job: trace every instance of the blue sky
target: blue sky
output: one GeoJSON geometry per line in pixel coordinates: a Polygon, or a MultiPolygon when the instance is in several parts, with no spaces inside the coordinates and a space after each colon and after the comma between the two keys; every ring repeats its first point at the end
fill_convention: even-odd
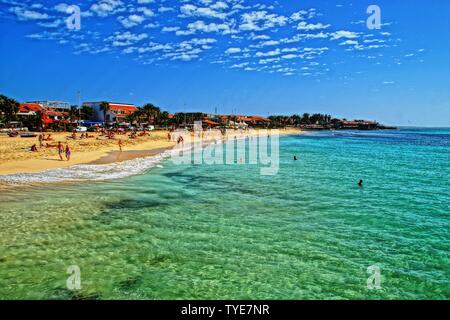
{"type": "Polygon", "coordinates": [[[336,1],[192,0],[179,1],[161,0],[22,1],[0,0],[0,92],[21,101],[47,99],[68,101],[75,104],[77,90],[81,91],[82,101],[106,100],[142,104],[152,102],[171,112],[194,111],[252,114],[262,115],[322,112],[339,117],[375,119],[388,124],[430,126],[450,126],[450,2],[446,0],[416,1],[336,1]],[[66,28],[67,5],[77,5],[82,9],[81,29],[77,31],[66,28]],[[370,4],[377,4],[381,10],[382,25],[380,30],[369,30],[365,22],[369,16],[366,11],[370,4]]]}

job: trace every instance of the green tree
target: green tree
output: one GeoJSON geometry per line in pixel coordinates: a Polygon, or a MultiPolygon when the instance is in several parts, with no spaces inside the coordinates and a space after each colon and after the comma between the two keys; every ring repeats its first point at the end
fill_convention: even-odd
{"type": "Polygon", "coordinates": [[[146,103],[142,108],[143,114],[147,117],[148,121],[148,125],[149,124],[153,121],[153,124],[156,124],[161,113],[161,109],[153,104],[151,103],[146,103]]]}
{"type": "Polygon", "coordinates": [[[86,106],[82,106],[81,111],[81,118],[85,120],[90,119],[93,115],[94,111],[92,107],[86,106]]]}
{"type": "Polygon", "coordinates": [[[110,106],[108,102],[104,101],[100,103],[100,111],[104,112],[103,113],[104,119],[104,124],[106,128],[106,116],[107,114],[110,110],[110,106]]]}
{"type": "Polygon", "coordinates": [[[166,126],[167,127],[169,123],[169,113],[166,111],[163,112],[162,111],[159,117],[159,124],[162,125],[166,126]]]}
{"type": "Polygon", "coordinates": [[[69,119],[72,122],[76,122],[74,121],[80,120],[80,111],[78,107],[74,106],[72,106],[69,111],[68,113],[69,119]]]}
{"type": "Polygon", "coordinates": [[[0,95],[0,115],[2,115],[4,122],[7,123],[12,121],[17,120],[17,112],[18,114],[20,104],[14,99],[8,97],[4,95],[0,95]]]}
{"type": "Polygon", "coordinates": [[[302,121],[301,119],[302,124],[310,124],[310,114],[308,113],[304,113],[302,117],[302,121]]]}

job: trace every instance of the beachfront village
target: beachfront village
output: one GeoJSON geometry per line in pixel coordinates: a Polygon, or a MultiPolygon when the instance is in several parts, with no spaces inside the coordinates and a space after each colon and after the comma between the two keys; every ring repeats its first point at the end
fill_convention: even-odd
{"type": "Polygon", "coordinates": [[[227,115],[198,112],[170,113],[150,103],[140,107],[130,103],[120,103],[108,101],[85,102],[78,106],[73,106],[66,102],[52,101],[34,101],[20,102],[0,94],[0,129],[15,135],[22,131],[35,132],[71,132],[75,131],[82,132],[95,132],[103,128],[122,130],[138,131],[160,129],[193,128],[194,123],[201,121],[204,128],[219,128],[238,129],[261,128],[280,128],[293,127],[305,130],[364,130],[391,129],[381,125],[377,121],[337,119],[325,114],[308,114],[285,116],[268,116],[228,114],[227,115]]]}
{"type": "Polygon", "coordinates": [[[259,129],[278,129],[281,134],[297,134],[301,131],[314,130],[337,130],[342,129],[363,130],[386,129],[375,121],[337,119],[325,114],[307,114],[287,116],[271,116],[227,114],[196,112],[170,113],[151,103],[139,106],[129,103],[121,103],[109,101],[85,102],[75,107],[66,102],[52,101],[28,101],[20,102],[0,94],[0,175],[39,172],[79,164],[103,164],[107,162],[125,161],[132,158],[148,156],[172,148],[177,145],[184,146],[201,125],[206,135],[215,134],[223,139],[250,136],[259,129]]]}

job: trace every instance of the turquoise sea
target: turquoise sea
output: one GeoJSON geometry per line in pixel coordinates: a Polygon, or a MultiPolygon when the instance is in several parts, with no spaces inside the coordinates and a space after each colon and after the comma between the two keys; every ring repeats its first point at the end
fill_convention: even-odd
{"type": "Polygon", "coordinates": [[[0,192],[0,299],[450,299],[450,129],[402,129],[395,131],[352,132],[348,131],[312,133],[280,137],[280,170],[277,176],[260,176],[260,167],[252,165],[175,165],[168,159],[135,175],[108,181],[97,181],[45,183],[32,186],[15,185],[0,192]],[[81,271],[81,290],[73,292],[66,289],[67,267],[77,265],[81,271]],[[367,267],[376,265],[381,269],[381,290],[367,289],[367,267]],[[358,179],[364,179],[364,188],[357,187],[358,179]],[[294,154],[300,158],[293,162],[294,154]]]}

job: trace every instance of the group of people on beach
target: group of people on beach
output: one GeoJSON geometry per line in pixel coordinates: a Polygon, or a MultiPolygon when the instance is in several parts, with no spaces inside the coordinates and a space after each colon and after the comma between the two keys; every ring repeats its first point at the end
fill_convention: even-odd
{"type": "Polygon", "coordinates": [[[59,157],[61,161],[65,161],[63,159],[63,155],[65,152],[65,156],[68,162],[69,160],[70,162],[71,154],[71,150],[68,144],[67,143],[64,149],[64,145],[60,142],[58,142],[58,147],[57,145],[58,153],[59,157]]]}
{"type": "MultiPolygon", "coordinates": [[[[94,138],[94,136],[93,135],[89,135],[89,133],[82,133],[80,137],[81,140],[85,139],[94,138]]],[[[70,137],[67,138],[70,139],[77,140],[77,135],[75,130],[70,137]]]]}
{"type": "MultiPolygon", "coordinates": [[[[68,144],[65,145],[65,146],[61,143],[63,142],[58,142],[58,144],[57,145],[53,145],[51,146],[47,144],[46,148],[55,147],[57,148],[59,157],[61,161],[64,161],[63,156],[65,153],[65,157],[67,161],[70,161],[71,155],[71,150],[68,144]]],[[[30,149],[31,152],[39,152],[39,151],[36,144],[33,144],[30,149]]]]}
{"type": "Polygon", "coordinates": [[[43,147],[43,142],[45,141],[49,142],[47,141],[53,141],[53,139],[50,133],[49,135],[48,133],[47,138],[44,133],[41,133],[38,137],[40,147],[43,147]]]}
{"type": "MultiPolygon", "coordinates": [[[[70,146],[66,143],[65,147],[64,145],[60,140],[56,145],[52,145],[48,143],[46,143],[45,148],[56,148],[58,152],[58,155],[61,161],[64,161],[63,155],[65,155],[66,160],[70,162],[71,156],[71,150],[70,146]]],[[[40,148],[44,147],[44,145],[43,141],[53,141],[53,139],[49,133],[47,137],[43,133],[38,136],[39,144],[40,148]]],[[[39,152],[39,150],[36,144],[33,144],[30,149],[31,152],[39,152]]]]}

